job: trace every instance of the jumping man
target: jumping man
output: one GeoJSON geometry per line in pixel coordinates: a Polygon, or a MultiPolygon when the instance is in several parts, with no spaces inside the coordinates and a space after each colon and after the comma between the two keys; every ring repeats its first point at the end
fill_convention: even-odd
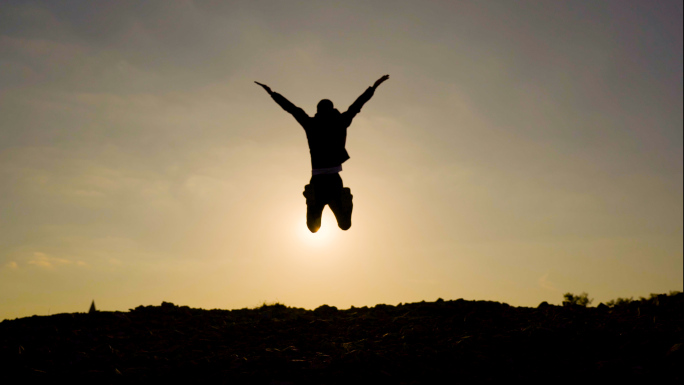
{"type": "Polygon", "coordinates": [[[324,99],[317,104],[317,114],[313,117],[309,117],[304,110],[296,106],[264,84],[254,82],[266,90],[276,103],[293,116],[304,129],[307,137],[311,157],[312,169],[312,176],[309,184],[305,186],[304,194],[307,206],[307,226],[311,232],[316,233],[321,225],[321,218],[324,207],[328,205],[333,212],[340,228],[345,231],[351,227],[352,197],[350,189],[344,186],[339,174],[342,170],[342,164],[350,158],[345,148],[347,130],[353,119],[360,111],[363,106],[373,95],[376,88],[383,82],[388,79],[390,75],[384,75],[370,87],[342,114],[335,108],[330,100],[324,99]]]}

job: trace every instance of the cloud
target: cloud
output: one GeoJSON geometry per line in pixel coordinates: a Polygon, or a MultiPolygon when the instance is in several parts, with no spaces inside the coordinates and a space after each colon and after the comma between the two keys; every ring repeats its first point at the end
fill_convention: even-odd
{"type": "Polygon", "coordinates": [[[10,269],[16,269],[18,268],[18,264],[14,261],[9,261],[5,266],[10,269]]]}
{"type": "Polygon", "coordinates": [[[28,261],[28,265],[29,264],[43,268],[52,268],[56,266],[63,265],[70,265],[75,263],[80,266],[86,265],[81,261],[74,262],[74,261],[63,258],[53,257],[41,252],[33,252],[33,258],[28,261]]]}
{"type": "Polygon", "coordinates": [[[538,279],[539,286],[542,288],[549,290],[555,291],[559,291],[559,289],[554,286],[548,279],[549,275],[549,271],[542,276],[538,279]]]}

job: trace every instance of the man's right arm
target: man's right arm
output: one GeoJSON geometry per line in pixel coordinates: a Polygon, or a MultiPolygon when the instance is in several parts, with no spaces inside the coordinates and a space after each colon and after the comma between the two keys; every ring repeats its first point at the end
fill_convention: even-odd
{"type": "Polygon", "coordinates": [[[282,108],[289,113],[303,126],[305,125],[309,118],[305,111],[292,103],[283,96],[273,91],[267,86],[261,83],[255,82],[266,90],[275,102],[282,108]]]}

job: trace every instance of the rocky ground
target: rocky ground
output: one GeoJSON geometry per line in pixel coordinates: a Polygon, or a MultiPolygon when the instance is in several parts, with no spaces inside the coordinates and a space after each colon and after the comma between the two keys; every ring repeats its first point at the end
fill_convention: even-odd
{"type": "Polygon", "coordinates": [[[520,380],[536,383],[579,381],[586,382],[611,382],[682,383],[684,363],[684,293],[628,303],[613,307],[550,306],[544,303],[537,308],[512,307],[498,302],[454,300],[344,309],[324,306],[312,311],[276,304],[255,309],[229,310],[204,310],[164,303],[160,306],[141,306],[128,312],[107,312],[62,314],[3,321],[0,325],[0,379],[48,380],[61,378],[109,383],[179,380],[228,383],[273,384],[327,384],[372,383],[412,384],[433,383],[489,383],[520,380]]]}

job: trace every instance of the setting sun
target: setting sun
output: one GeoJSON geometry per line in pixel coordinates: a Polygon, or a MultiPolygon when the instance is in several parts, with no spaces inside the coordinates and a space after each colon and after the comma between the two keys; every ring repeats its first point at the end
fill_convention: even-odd
{"type": "MultiPolygon", "coordinates": [[[[305,245],[313,247],[326,247],[332,242],[336,240],[339,235],[343,230],[339,229],[334,216],[330,209],[327,207],[323,210],[323,215],[321,221],[321,228],[315,233],[310,232],[304,223],[297,226],[297,232],[300,239],[305,245]]],[[[300,210],[305,213],[305,207],[301,207],[300,210]]]]}

